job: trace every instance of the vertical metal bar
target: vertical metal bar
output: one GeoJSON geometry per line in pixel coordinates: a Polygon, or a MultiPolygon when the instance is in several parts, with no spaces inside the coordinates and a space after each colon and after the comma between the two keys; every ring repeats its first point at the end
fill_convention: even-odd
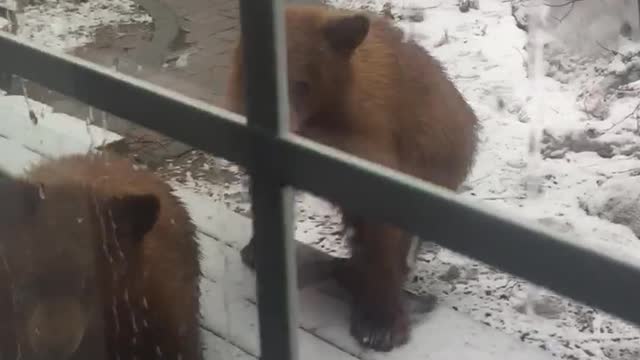
{"type": "MultiPolygon", "coordinates": [[[[4,14],[6,18],[10,23],[10,32],[14,35],[17,33],[18,25],[17,11],[22,11],[22,7],[19,2],[8,2],[5,8],[0,8],[4,10],[4,14]]],[[[7,73],[0,71],[0,88],[10,94],[14,94],[13,83],[14,78],[13,74],[7,73]]]]}
{"type": "Polygon", "coordinates": [[[11,94],[12,90],[12,84],[13,76],[10,74],[0,71],[0,90],[4,90],[5,91],[9,94],[11,94]]]}
{"type": "MultiPolygon", "coordinates": [[[[275,151],[265,151],[263,147],[256,147],[249,170],[253,216],[254,244],[257,278],[257,292],[260,328],[261,360],[296,360],[298,355],[297,340],[297,295],[292,223],[293,194],[291,189],[283,186],[280,168],[276,167],[278,160],[275,156],[275,151]]],[[[254,127],[274,137],[282,136],[287,130],[288,103],[286,89],[286,65],[282,0],[240,0],[244,60],[246,75],[247,120],[250,127],[254,127]]]]}
{"type": "Polygon", "coordinates": [[[638,0],[636,1],[638,13],[638,24],[637,22],[638,27],[638,31],[640,34],[640,0],[638,0]]]}
{"type": "MultiPolygon", "coordinates": [[[[11,80],[11,75],[4,72],[0,68],[0,90],[5,90],[8,94],[10,87],[11,83],[10,78],[11,80]]],[[[9,20],[9,10],[4,8],[0,7],[0,16],[5,17],[9,20]]]]}

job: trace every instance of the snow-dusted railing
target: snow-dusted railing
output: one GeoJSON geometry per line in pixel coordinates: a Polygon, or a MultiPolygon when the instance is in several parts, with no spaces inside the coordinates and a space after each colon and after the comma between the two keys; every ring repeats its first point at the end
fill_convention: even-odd
{"type": "Polygon", "coordinates": [[[0,33],[0,71],[26,78],[83,102],[244,166],[252,176],[251,186],[257,262],[261,347],[261,358],[268,360],[297,359],[295,320],[295,272],[293,254],[291,196],[288,186],[310,191],[364,216],[394,223],[443,246],[640,325],[640,267],[621,257],[606,255],[584,245],[548,232],[541,228],[496,215],[444,189],[287,133],[284,118],[287,100],[284,85],[282,0],[241,0],[242,31],[245,42],[249,90],[248,127],[242,117],[199,101],[67,55],[51,53],[19,40],[11,35],[0,33]]]}

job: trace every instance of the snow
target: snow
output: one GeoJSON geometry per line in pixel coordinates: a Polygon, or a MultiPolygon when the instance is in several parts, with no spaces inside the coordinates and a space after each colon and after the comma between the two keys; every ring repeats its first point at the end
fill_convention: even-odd
{"type": "Polygon", "coordinates": [[[22,174],[27,168],[41,160],[42,160],[42,156],[25,148],[20,141],[5,139],[0,137],[0,153],[5,154],[11,154],[11,157],[3,157],[0,161],[0,174],[5,174],[16,176],[22,174]]]}
{"type": "Polygon", "coordinates": [[[23,96],[0,96],[0,106],[3,110],[3,120],[0,124],[0,136],[12,139],[20,139],[23,145],[39,153],[63,155],[85,151],[90,148],[102,145],[120,139],[119,135],[110,132],[101,125],[97,126],[82,122],[68,115],[54,112],[50,106],[32,100],[28,100],[23,96]]]}
{"type": "Polygon", "coordinates": [[[17,1],[15,0],[0,0],[0,8],[6,9],[8,10],[15,11],[17,8],[17,1]]]}
{"type": "Polygon", "coordinates": [[[0,17],[0,31],[4,31],[8,30],[10,26],[10,22],[7,19],[0,17]]]}
{"type": "Polygon", "coordinates": [[[587,213],[594,216],[598,216],[613,223],[625,225],[634,233],[636,237],[640,237],[640,209],[638,205],[640,202],[640,189],[637,185],[637,180],[633,177],[623,177],[621,178],[608,180],[600,186],[600,191],[595,193],[586,195],[580,199],[583,207],[587,213]]]}
{"type": "Polygon", "coordinates": [[[92,125],[85,121],[81,121],[65,114],[53,112],[51,107],[33,100],[28,100],[21,96],[14,96],[0,95],[0,109],[2,109],[2,121],[0,121],[0,153],[12,155],[0,157],[0,168],[11,174],[18,175],[28,166],[44,157],[84,153],[102,145],[121,139],[121,136],[111,132],[100,126],[92,125]]]}
{"type": "Polygon", "coordinates": [[[131,0],[93,0],[84,2],[70,1],[45,0],[38,4],[26,6],[23,13],[19,13],[19,20],[18,35],[38,45],[57,50],[70,50],[87,44],[93,41],[96,29],[102,26],[121,24],[132,24],[151,23],[153,19],[147,14],[139,9],[137,4],[131,0]]]}

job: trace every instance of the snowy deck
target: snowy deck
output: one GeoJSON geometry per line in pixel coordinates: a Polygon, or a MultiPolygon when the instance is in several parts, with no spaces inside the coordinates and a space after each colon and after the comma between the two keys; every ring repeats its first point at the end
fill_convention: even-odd
{"type": "MultiPolygon", "coordinates": [[[[536,360],[551,359],[550,355],[531,345],[523,343],[515,336],[502,333],[444,305],[437,305],[433,311],[415,321],[412,340],[408,345],[388,354],[363,352],[349,336],[347,307],[342,298],[331,291],[330,284],[310,283],[300,290],[299,339],[301,358],[312,360],[365,358],[370,359],[474,359],[478,360],[509,359],[527,359],[536,360]]],[[[254,286],[254,274],[240,263],[239,250],[251,236],[250,220],[230,210],[224,205],[187,188],[177,188],[176,192],[186,203],[198,227],[200,243],[204,252],[203,264],[202,296],[203,332],[206,342],[208,359],[255,359],[259,351],[257,313],[254,286]]],[[[0,96],[0,110],[4,117],[0,125],[0,153],[12,155],[0,157],[0,169],[14,175],[20,174],[26,167],[42,158],[84,152],[91,147],[119,139],[118,135],[65,115],[54,113],[45,105],[16,96],[0,96]],[[39,124],[35,125],[29,115],[29,108],[37,115],[39,124]]]]}

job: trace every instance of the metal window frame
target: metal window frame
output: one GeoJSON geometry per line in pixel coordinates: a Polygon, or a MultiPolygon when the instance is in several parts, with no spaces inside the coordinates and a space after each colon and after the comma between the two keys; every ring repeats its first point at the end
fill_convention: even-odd
{"type": "Polygon", "coordinates": [[[450,191],[287,133],[284,112],[287,106],[283,70],[285,65],[282,0],[240,0],[243,38],[248,54],[247,63],[249,96],[247,125],[241,116],[70,56],[43,50],[7,34],[0,34],[0,71],[31,80],[90,105],[244,166],[251,175],[254,233],[258,241],[257,262],[261,357],[266,360],[297,360],[295,273],[291,224],[291,186],[311,192],[370,218],[394,223],[431,241],[579,301],[640,325],[640,267],[627,257],[599,252],[594,248],[521,221],[516,221],[484,210],[479,205],[458,197],[450,191]]]}

